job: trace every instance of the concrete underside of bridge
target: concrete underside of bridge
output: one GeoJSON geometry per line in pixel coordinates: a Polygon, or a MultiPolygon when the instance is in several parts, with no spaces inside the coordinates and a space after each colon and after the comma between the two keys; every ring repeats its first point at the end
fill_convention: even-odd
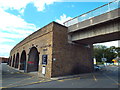
{"type": "Polygon", "coordinates": [[[120,19],[116,19],[118,20],[112,20],[108,22],[103,23],[101,24],[86,28],[83,30],[72,33],[72,37],[71,41],[76,42],[78,42],[82,44],[82,43],[85,44],[93,44],[107,42],[111,41],[120,40],[120,19]]]}
{"type": "Polygon", "coordinates": [[[101,43],[113,41],[117,41],[120,40],[120,32],[118,33],[119,32],[115,33],[104,35],[94,37],[88,38],[81,40],[77,40],[72,42],[76,42],[80,44],[89,44],[87,45],[92,44],[101,43]]]}

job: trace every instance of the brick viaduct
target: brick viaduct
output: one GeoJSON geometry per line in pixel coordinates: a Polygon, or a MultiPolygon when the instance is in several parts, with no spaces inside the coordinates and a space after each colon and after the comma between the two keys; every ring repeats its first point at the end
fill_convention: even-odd
{"type": "Polygon", "coordinates": [[[83,45],[76,45],[68,43],[68,41],[67,32],[68,28],[55,22],[52,22],[39,30],[35,32],[16,45],[11,51],[10,54],[10,66],[20,70],[24,70],[26,72],[32,72],[37,71],[39,76],[42,77],[50,78],[50,77],[66,75],[73,74],[81,73],[90,72],[93,70],[93,65],[91,56],[92,46],[91,44],[91,48],[88,48],[83,45]],[[44,63],[44,58],[48,58],[47,59],[44,63]],[[45,72],[41,70],[45,69],[45,72]]]}

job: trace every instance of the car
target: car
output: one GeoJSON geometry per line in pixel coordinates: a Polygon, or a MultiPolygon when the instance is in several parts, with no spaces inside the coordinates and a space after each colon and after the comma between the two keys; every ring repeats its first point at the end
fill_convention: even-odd
{"type": "Polygon", "coordinates": [[[94,65],[94,69],[95,71],[99,71],[101,69],[100,66],[96,65],[94,65]]]}

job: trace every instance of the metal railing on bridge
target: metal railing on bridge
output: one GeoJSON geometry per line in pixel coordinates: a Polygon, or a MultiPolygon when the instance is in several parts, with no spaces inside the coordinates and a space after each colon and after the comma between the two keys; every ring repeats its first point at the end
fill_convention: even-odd
{"type": "Polygon", "coordinates": [[[120,8],[120,0],[114,0],[116,1],[109,2],[109,3],[99,7],[95,9],[85,13],[81,15],[69,20],[65,22],[64,23],[65,26],[69,27],[70,26],[78,23],[84,21],[88,19],[90,19],[96,16],[109,12],[118,8],[120,8]]]}

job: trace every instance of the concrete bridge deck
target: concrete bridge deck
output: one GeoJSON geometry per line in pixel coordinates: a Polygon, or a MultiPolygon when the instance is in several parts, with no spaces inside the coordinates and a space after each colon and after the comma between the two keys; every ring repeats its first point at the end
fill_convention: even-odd
{"type": "Polygon", "coordinates": [[[82,22],[77,23],[68,27],[68,38],[70,42],[75,41],[73,42],[86,43],[88,44],[88,43],[92,44],[104,42],[116,40],[119,40],[120,39],[119,35],[120,37],[120,18],[119,11],[120,13],[120,8],[119,8],[117,9],[116,9],[106,13],[100,15],[86,20],[82,22]]]}

